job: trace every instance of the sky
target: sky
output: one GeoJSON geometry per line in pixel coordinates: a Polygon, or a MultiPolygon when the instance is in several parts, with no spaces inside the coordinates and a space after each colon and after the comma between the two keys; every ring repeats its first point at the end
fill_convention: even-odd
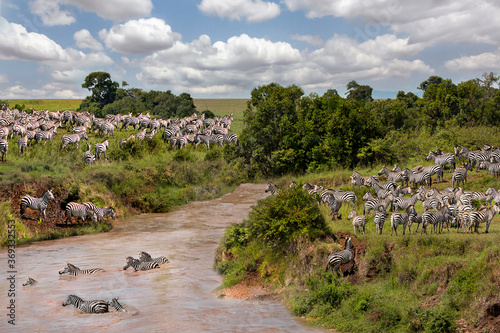
{"type": "Polygon", "coordinates": [[[283,86],[298,85],[308,94],[315,93],[322,95],[327,89],[336,89],[342,96],[346,91],[346,86],[351,80],[373,87],[373,98],[395,98],[398,91],[412,92],[421,95],[417,87],[430,76],[437,75],[457,83],[480,77],[484,72],[500,72],[500,0],[285,0],[277,1],[255,0],[0,0],[0,99],[35,98],[57,98],[80,99],[90,95],[89,91],[81,87],[87,74],[97,71],[109,72],[113,81],[144,90],[170,91],[175,94],[188,93],[194,98],[249,98],[253,88],[275,82],[283,86]]]}

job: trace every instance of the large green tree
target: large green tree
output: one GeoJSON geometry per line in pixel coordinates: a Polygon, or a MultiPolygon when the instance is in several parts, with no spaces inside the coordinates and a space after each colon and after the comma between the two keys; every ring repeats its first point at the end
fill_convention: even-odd
{"type": "Polygon", "coordinates": [[[111,80],[110,74],[106,72],[91,72],[85,79],[84,83],[82,84],[82,88],[86,88],[93,93],[90,97],[89,102],[93,103],[97,103],[102,106],[111,103],[115,100],[115,96],[116,92],[119,87],[119,83],[111,80]]]}

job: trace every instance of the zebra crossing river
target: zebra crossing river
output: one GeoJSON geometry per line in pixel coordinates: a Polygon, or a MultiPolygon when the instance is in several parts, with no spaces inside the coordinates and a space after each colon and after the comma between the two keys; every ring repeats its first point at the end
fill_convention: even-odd
{"type": "Polygon", "coordinates": [[[217,199],[201,202],[192,202],[165,214],[151,214],[136,216],[118,221],[112,232],[41,242],[16,248],[15,297],[6,297],[10,286],[7,273],[8,254],[6,248],[0,251],[0,316],[0,332],[130,332],[319,332],[323,330],[310,327],[291,315],[283,305],[273,300],[247,300],[218,298],[214,290],[222,283],[222,278],[213,270],[214,254],[225,228],[246,218],[251,206],[266,196],[265,185],[243,184],[233,192],[217,199]],[[120,303],[129,311],[101,314],[83,314],[71,307],[62,307],[69,294],[77,295],[85,300],[109,300],[119,296],[120,303]],[[171,263],[161,268],[144,272],[122,271],[126,256],[137,257],[138,251],[145,251],[154,256],[166,255],[171,263]],[[59,276],[58,271],[65,266],[67,261],[83,269],[98,267],[106,271],[84,276],[59,276]],[[15,326],[8,323],[8,306],[12,298],[15,302],[15,326]],[[39,282],[34,286],[26,287],[21,285],[31,277],[39,282]]]}

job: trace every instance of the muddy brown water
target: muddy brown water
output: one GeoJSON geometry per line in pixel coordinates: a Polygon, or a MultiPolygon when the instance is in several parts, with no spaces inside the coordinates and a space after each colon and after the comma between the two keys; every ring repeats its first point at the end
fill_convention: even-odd
{"type": "Polygon", "coordinates": [[[8,295],[10,287],[7,249],[2,249],[0,255],[0,332],[60,332],[64,331],[147,332],[319,332],[323,330],[307,326],[300,319],[294,318],[282,304],[273,300],[246,300],[218,298],[214,291],[222,283],[222,278],[213,270],[214,254],[225,228],[246,218],[251,206],[264,196],[265,185],[243,184],[233,192],[215,200],[200,202],[192,202],[170,213],[135,216],[118,222],[112,232],[95,235],[88,235],[37,243],[16,248],[15,297],[8,295]],[[114,297],[119,297],[120,302],[128,311],[103,314],[80,314],[72,305],[63,308],[62,304],[71,293],[86,300],[99,299],[110,300],[114,297]],[[131,268],[122,271],[127,256],[137,257],[138,251],[148,251],[153,257],[163,255],[169,257],[170,263],[158,270],[143,272],[133,272],[131,268]],[[67,261],[83,269],[98,267],[106,271],[88,276],[59,276],[58,271],[65,266],[67,261]],[[8,323],[9,303],[11,299],[15,301],[15,326],[8,323]],[[34,287],[22,287],[30,276],[39,282],[34,287]]]}

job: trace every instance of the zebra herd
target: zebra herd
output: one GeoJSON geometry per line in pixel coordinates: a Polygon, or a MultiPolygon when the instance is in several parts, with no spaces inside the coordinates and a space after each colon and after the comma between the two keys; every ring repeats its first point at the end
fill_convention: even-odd
{"type": "MultiPolygon", "coordinates": [[[[67,203],[65,208],[66,216],[66,225],[70,222],[72,217],[81,218],[84,224],[88,216],[95,223],[99,223],[106,220],[105,217],[109,216],[114,220],[116,216],[113,207],[109,207],[101,208],[91,202],[86,202],[82,204],[71,202],[67,203]]],[[[39,211],[39,219],[45,218],[46,214],[45,212],[49,201],[56,200],[51,190],[47,190],[43,195],[42,198],[37,198],[26,195],[21,198],[20,209],[20,215],[23,219],[27,208],[39,211]]]]}
{"type": "MultiPolygon", "coordinates": [[[[105,313],[109,312],[109,307],[113,308],[117,311],[121,311],[125,312],[128,310],[118,302],[118,297],[114,298],[110,301],[98,300],[85,301],[81,298],[75,295],[69,295],[64,303],[62,303],[62,306],[72,305],[76,308],[85,313],[105,313]]],[[[169,263],[169,261],[164,255],[153,259],[150,254],[144,251],[139,251],[139,260],[129,256],[126,258],[127,264],[123,269],[124,270],[129,267],[133,267],[135,272],[140,270],[144,271],[159,268],[161,264],[169,263]]],[[[99,268],[82,269],[68,262],[65,267],[59,271],[59,275],[68,275],[72,276],[85,275],[89,275],[105,271],[99,268]]],[[[28,280],[22,285],[26,287],[35,286],[38,282],[29,276],[28,280]]]]}
{"type": "Polygon", "coordinates": [[[77,112],[71,110],[52,112],[31,110],[31,114],[24,110],[10,109],[5,106],[0,111],[0,147],[1,161],[6,161],[9,144],[9,135],[11,140],[18,137],[18,152],[19,156],[25,156],[28,147],[35,143],[39,144],[43,141],[45,146],[48,140],[51,144],[59,129],[63,129],[72,133],[62,135],[59,148],[68,151],[68,147],[72,145],[78,150],[80,141],[89,139],[89,134],[94,133],[95,137],[106,137],[104,141],[96,143],[92,151],[92,143],[87,143],[87,148],[83,156],[84,164],[89,166],[102,158],[107,161],[106,152],[109,148],[108,136],[114,137],[115,128],[128,131],[131,126],[136,133],[131,134],[127,139],[120,139],[118,147],[122,149],[125,143],[134,140],[152,140],[156,135],[160,135],[165,143],[170,144],[170,148],[179,149],[186,147],[190,144],[196,148],[201,143],[209,150],[211,145],[238,144],[238,135],[229,132],[234,115],[206,119],[204,112],[199,118],[196,112],[189,117],[168,119],[152,118],[149,113],[132,116],[132,114],[124,115],[119,114],[115,115],[108,114],[104,119],[96,117],[87,111],[77,112]]]}

